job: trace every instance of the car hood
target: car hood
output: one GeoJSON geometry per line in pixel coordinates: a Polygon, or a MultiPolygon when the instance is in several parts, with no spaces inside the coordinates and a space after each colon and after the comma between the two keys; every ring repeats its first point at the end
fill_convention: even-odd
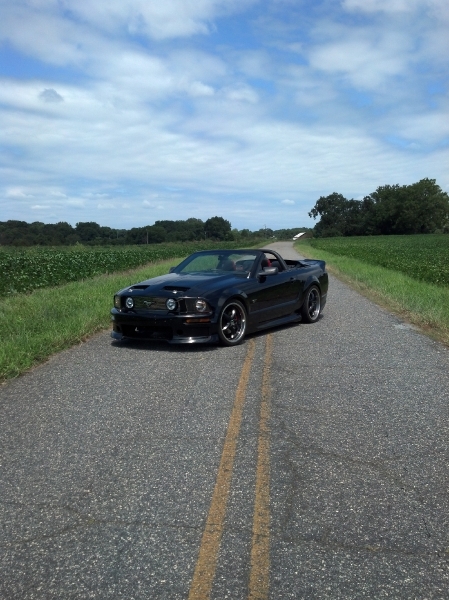
{"type": "Polygon", "coordinates": [[[185,274],[171,273],[154,278],[152,278],[122,289],[119,293],[133,292],[140,293],[147,295],[156,295],[169,296],[175,293],[177,297],[187,296],[192,297],[203,296],[218,289],[229,287],[242,282],[246,278],[246,274],[241,274],[237,275],[233,272],[222,274],[185,274]]]}

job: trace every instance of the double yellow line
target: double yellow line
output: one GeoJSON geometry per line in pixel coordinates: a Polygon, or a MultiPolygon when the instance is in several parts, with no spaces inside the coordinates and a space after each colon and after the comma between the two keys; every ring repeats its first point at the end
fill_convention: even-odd
{"type": "MultiPolygon", "coordinates": [[[[226,513],[226,508],[230,490],[234,463],[250,372],[255,352],[255,339],[248,341],[248,350],[243,366],[228,427],[210,507],[189,594],[189,600],[209,600],[215,574],[226,513]]],[[[262,386],[262,393],[260,413],[254,513],[248,598],[252,600],[267,600],[269,590],[269,569],[270,565],[269,548],[269,525],[270,521],[269,502],[270,469],[269,452],[270,381],[270,376],[272,349],[272,334],[268,334],[266,341],[262,386]]]]}

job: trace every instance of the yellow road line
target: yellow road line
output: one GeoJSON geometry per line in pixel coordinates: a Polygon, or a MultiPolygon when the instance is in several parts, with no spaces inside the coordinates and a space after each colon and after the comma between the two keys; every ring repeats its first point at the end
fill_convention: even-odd
{"type": "Polygon", "coordinates": [[[210,508],[202,538],[198,557],[190,589],[189,600],[209,600],[214,579],[219,551],[231,482],[234,461],[249,377],[251,366],[255,351],[255,339],[248,341],[248,349],[236,393],[234,404],[229,423],[210,508]]]}
{"type": "Polygon", "coordinates": [[[270,406],[270,377],[272,354],[272,333],[266,337],[266,344],[262,385],[262,396],[259,425],[258,456],[258,461],[256,473],[256,487],[254,513],[252,546],[251,551],[251,565],[248,600],[267,600],[269,595],[270,544],[269,530],[270,524],[270,460],[269,453],[270,447],[269,428],[270,406]]]}

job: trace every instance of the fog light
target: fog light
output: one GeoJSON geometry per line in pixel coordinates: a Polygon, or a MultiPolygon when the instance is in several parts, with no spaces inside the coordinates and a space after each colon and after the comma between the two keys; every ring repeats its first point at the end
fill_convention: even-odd
{"type": "Polygon", "coordinates": [[[177,303],[175,299],[169,298],[166,302],[166,306],[169,311],[173,311],[176,310],[177,307],[177,303]]]}
{"type": "Polygon", "coordinates": [[[206,301],[202,299],[198,299],[196,302],[195,307],[198,312],[203,312],[207,310],[207,305],[206,301]]]}
{"type": "Polygon", "coordinates": [[[132,309],[134,306],[134,302],[133,298],[129,297],[127,298],[126,299],[126,303],[125,301],[126,306],[128,309],[132,309]]]}

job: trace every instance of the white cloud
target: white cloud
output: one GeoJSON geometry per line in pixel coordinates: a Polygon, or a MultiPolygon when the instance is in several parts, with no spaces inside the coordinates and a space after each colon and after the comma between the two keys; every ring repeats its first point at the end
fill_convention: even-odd
{"type": "Polygon", "coordinates": [[[27,198],[33,198],[33,195],[25,192],[22,188],[16,187],[12,187],[14,188],[8,188],[5,190],[5,194],[6,198],[16,199],[27,198]]]}
{"type": "Polygon", "coordinates": [[[425,147],[431,146],[445,140],[447,145],[449,141],[449,106],[445,111],[437,111],[430,113],[421,115],[405,116],[399,119],[397,125],[398,131],[406,138],[413,140],[418,140],[425,147]]]}
{"type": "Polygon", "coordinates": [[[195,97],[208,96],[213,96],[215,92],[213,87],[207,85],[199,81],[195,81],[190,85],[189,90],[190,94],[195,97]]]}
{"type": "Polygon", "coordinates": [[[149,209],[162,210],[163,208],[163,206],[159,204],[156,204],[147,200],[142,201],[142,205],[145,209],[149,209]]]}
{"type": "Polygon", "coordinates": [[[423,4],[422,0],[343,0],[342,4],[343,8],[350,11],[373,12],[386,12],[390,13],[403,12],[408,12],[414,9],[421,4],[423,4]]]}
{"type": "Polygon", "coordinates": [[[414,59],[423,60],[425,56],[430,57],[435,61],[446,63],[446,56],[449,49],[449,37],[447,33],[447,27],[449,23],[449,3],[445,0],[344,0],[342,6],[349,12],[361,12],[382,19],[371,24],[371,30],[390,31],[392,35],[396,35],[404,39],[408,37],[410,46],[406,50],[414,49],[414,59]]]}
{"type": "Polygon", "coordinates": [[[233,89],[226,90],[226,96],[229,100],[233,101],[242,102],[247,102],[252,104],[256,104],[259,99],[258,94],[252,89],[248,86],[240,86],[233,89]]]}
{"type": "Polygon", "coordinates": [[[61,16],[33,10],[27,10],[27,7],[19,3],[10,3],[4,0],[0,4],[2,15],[0,23],[0,38],[27,55],[35,57],[50,64],[57,65],[73,64],[81,65],[85,59],[89,50],[97,46],[99,40],[84,27],[76,25],[61,16]]]}
{"type": "Polygon", "coordinates": [[[349,11],[357,11],[369,13],[375,13],[379,12],[390,13],[411,13],[419,10],[423,10],[443,18],[449,16],[449,6],[446,0],[343,0],[342,7],[349,11]]]}
{"type": "Polygon", "coordinates": [[[189,36],[196,34],[207,34],[210,30],[210,23],[219,15],[244,9],[250,2],[238,2],[234,0],[166,0],[162,2],[155,0],[97,0],[94,4],[89,0],[65,0],[64,5],[74,14],[85,21],[110,32],[126,26],[130,32],[146,35],[158,40],[169,38],[189,36]]]}
{"type": "Polygon", "coordinates": [[[246,50],[237,53],[233,53],[232,60],[235,60],[238,65],[239,70],[249,77],[262,79],[266,80],[271,78],[275,73],[278,66],[271,56],[269,52],[257,50],[246,50]]]}
{"type": "MultiPolygon", "coordinates": [[[[349,197],[362,197],[384,183],[412,183],[422,177],[444,178],[448,161],[447,100],[444,89],[429,98],[427,86],[444,80],[448,28],[434,16],[448,13],[445,3],[435,0],[409,3],[353,0],[327,4],[329,10],[318,18],[312,10],[300,19],[308,3],[277,2],[268,9],[265,3],[212,0],[129,1],[19,0],[13,3],[1,0],[0,38],[35,61],[35,71],[0,79],[0,119],[1,173],[4,190],[0,194],[9,215],[27,215],[31,206],[50,207],[46,216],[59,220],[92,220],[113,226],[134,226],[152,219],[151,210],[158,211],[158,218],[206,218],[220,213],[238,227],[259,228],[258,216],[265,213],[268,205],[294,206],[298,226],[309,223],[307,212],[319,196],[338,191],[349,197]],[[251,5],[258,11],[220,22],[221,14],[231,17],[251,5]]],[[[276,228],[285,226],[286,211],[278,211],[276,228]]]]}
{"type": "Polygon", "coordinates": [[[389,79],[403,73],[407,70],[407,66],[405,56],[408,49],[409,42],[405,36],[396,34],[392,35],[387,34],[378,39],[370,39],[370,34],[360,32],[351,37],[316,47],[310,54],[310,63],[314,68],[329,72],[342,73],[347,77],[350,83],[357,87],[376,90],[389,79]]]}
{"type": "Polygon", "coordinates": [[[126,34],[147,36],[156,40],[161,40],[209,33],[213,28],[213,21],[220,16],[241,12],[256,1],[254,0],[159,0],[86,0],[50,0],[46,1],[24,0],[15,0],[13,7],[8,0],[1,0],[4,31],[9,27],[10,34],[22,47],[30,49],[33,45],[36,51],[36,45],[38,32],[43,33],[41,54],[51,45],[64,49],[63,55],[55,58],[59,60],[75,60],[78,53],[71,34],[74,28],[78,31],[90,29],[103,32],[104,35],[115,35],[121,37],[126,34]],[[23,31],[16,30],[21,22],[23,31]],[[10,25],[16,25],[12,30],[10,25]]]}

